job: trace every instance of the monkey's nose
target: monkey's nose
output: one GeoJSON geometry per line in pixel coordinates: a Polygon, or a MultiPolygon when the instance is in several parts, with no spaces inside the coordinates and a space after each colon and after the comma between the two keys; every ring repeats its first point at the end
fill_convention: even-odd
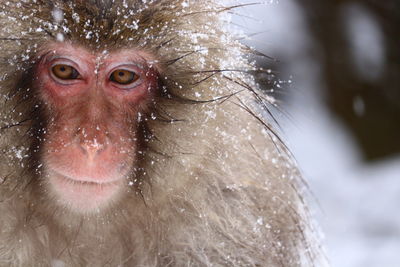
{"type": "Polygon", "coordinates": [[[80,143],[80,148],[83,154],[89,158],[89,159],[93,159],[94,158],[101,153],[106,150],[107,146],[106,142],[99,142],[95,139],[90,141],[86,140],[80,143]]]}

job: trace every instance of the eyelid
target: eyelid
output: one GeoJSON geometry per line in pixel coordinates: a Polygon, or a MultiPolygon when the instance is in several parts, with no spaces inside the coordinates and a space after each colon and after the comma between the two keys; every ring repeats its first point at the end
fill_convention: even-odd
{"type": "Polygon", "coordinates": [[[107,73],[111,74],[112,73],[117,70],[121,69],[137,73],[141,73],[145,71],[145,67],[143,65],[134,63],[125,63],[123,64],[118,64],[112,65],[109,69],[107,73]]]}
{"type": "Polygon", "coordinates": [[[54,59],[51,61],[50,68],[52,68],[57,65],[65,65],[73,67],[76,70],[80,73],[82,72],[79,69],[79,68],[76,63],[68,59],[62,58],[58,58],[60,59],[54,59]]]}
{"type": "Polygon", "coordinates": [[[124,70],[136,73],[137,74],[140,76],[142,76],[142,74],[146,72],[146,68],[143,66],[136,64],[120,64],[112,66],[107,72],[109,77],[113,72],[114,72],[117,70],[124,70]]]}

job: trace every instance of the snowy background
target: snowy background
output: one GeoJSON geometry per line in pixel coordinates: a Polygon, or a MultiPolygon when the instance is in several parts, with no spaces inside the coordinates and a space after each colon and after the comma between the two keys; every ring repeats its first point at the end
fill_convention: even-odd
{"type": "MultiPolygon", "coordinates": [[[[248,34],[259,33],[244,41],[267,55],[283,60],[278,64],[290,78],[291,85],[284,96],[282,107],[289,115],[279,116],[286,139],[300,166],[315,198],[314,214],[325,235],[324,241],[327,256],[333,267],[400,267],[400,154],[373,161],[365,161],[351,133],[334,114],[330,112],[325,103],[325,83],[320,72],[321,56],[306,26],[302,9],[294,0],[281,0],[263,5],[250,6],[235,10],[233,24],[248,34]]],[[[348,25],[347,29],[353,46],[355,68],[369,79],[374,79],[373,75],[378,75],[384,61],[382,33],[372,17],[361,7],[354,5],[345,13],[343,19],[348,25]]],[[[362,117],[368,108],[361,98],[354,100],[354,113],[362,117]]]]}

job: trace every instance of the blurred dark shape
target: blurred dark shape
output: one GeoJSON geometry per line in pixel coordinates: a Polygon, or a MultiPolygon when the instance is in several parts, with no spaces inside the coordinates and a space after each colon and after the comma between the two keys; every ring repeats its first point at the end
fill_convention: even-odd
{"type": "MultiPolygon", "coordinates": [[[[367,0],[361,1],[339,0],[297,0],[299,4],[304,10],[309,29],[321,50],[322,54],[321,63],[322,75],[327,87],[326,98],[328,106],[345,124],[353,134],[359,145],[365,160],[377,160],[400,152],[400,34],[399,30],[400,24],[400,0],[367,0]],[[367,11],[371,14],[381,31],[383,38],[382,47],[384,64],[377,70],[371,69],[370,77],[366,75],[360,75],[360,71],[354,61],[354,55],[358,48],[353,46],[349,39],[347,26],[344,22],[344,13],[350,16],[346,19],[352,19],[353,13],[342,12],[351,5],[355,5],[367,11]]],[[[364,72],[369,69],[364,65],[364,72]]]]}

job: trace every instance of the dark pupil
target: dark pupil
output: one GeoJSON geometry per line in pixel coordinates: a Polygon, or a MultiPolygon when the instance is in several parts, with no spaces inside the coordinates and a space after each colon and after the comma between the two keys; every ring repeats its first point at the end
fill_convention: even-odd
{"type": "Polygon", "coordinates": [[[117,74],[121,77],[125,76],[125,73],[124,72],[120,72],[117,74]]]}
{"type": "Polygon", "coordinates": [[[60,69],[62,72],[66,71],[66,69],[63,65],[60,69]]]}

